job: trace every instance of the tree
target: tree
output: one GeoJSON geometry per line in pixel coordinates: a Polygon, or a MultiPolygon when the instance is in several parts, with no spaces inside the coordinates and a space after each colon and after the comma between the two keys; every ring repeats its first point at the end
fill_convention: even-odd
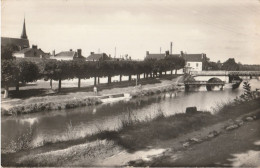
{"type": "Polygon", "coordinates": [[[74,71],[72,69],[72,62],[70,61],[57,61],[57,65],[54,70],[54,80],[58,80],[59,81],[58,88],[58,92],[62,91],[61,90],[61,84],[62,80],[69,79],[75,78],[74,77],[74,71]]]}
{"type": "Polygon", "coordinates": [[[78,88],[82,87],[81,86],[81,79],[84,79],[90,77],[88,76],[89,72],[89,67],[87,63],[88,62],[84,62],[79,60],[77,61],[73,61],[72,66],[72,68],[74,72],[75,77],[78,78],[78,88]]]}
{"type": "Polygon", "coordinates": [[[40,73],[43,77],[45,81],[50,80],[50,86],[52,90],[52,81],[54,78],[54,70],[55,70],[57,65],[57,61],[55,60],[45,60],[39,63],[39,65],[40,73]]]}
{"type": "Polygon", "coordinates": [[[57,80],[59,81],[58,88],[59,93],[61,89],[61,81],[66,79],[70,79],[74,78],[75,74],[74,70],[73,69],[73,65],[72,61],[64,61],[50,60],[46,60],[48,61],[44,61],[41,65],[41,72],[46,80],[50,79],[57,80]]]}
{"type": "Polygon", "coordinates": [[[175,74],[177,74],[177,70],[178,70],[184,67],[185,65],[185,61],[182,57],[174,56],[168,56],[167,58],[166,56],[166,60],[165,64],[169,65],[168,66],[167,70],[171,70],[171,72],[174,68],[175,70],[175,74]]]}
{"type": "Polygon", "coordinates": [[[19,82],[26,83],[36,81],[39,77],[39,70],[38,66],[34,63],[30,61],[22,60],[18,60],[20,61],[16,61],[16,65],[18,69],[18,77],[16,83],[16,89],[18,92],[19,88],[19,82]]]}
{"type": "Polygon", "coordinates": [[[222,70],[233,71],[238,71],[239,69],[239,65],[236,63],[234,58],[230,58],[225,62],[223,63],[222,70]]]}
{"type": "Polygon", "coordinates": [[[17,47],[13,45],[9,45],[5,46],[1,45],[1,59],[4,60],[4,59],[7,60],[11,60],[15,58],[12,56],[12,55],[14,51],[18,51],[18,48],[17,47]]]}
{"type": "Polygon", "coordinates": [[[8,95],[9,87],[15,83],[18,79],[18,69],[15,64],[12,60],[2,60],[1,63],[1,84],[4,88],[4,98],[8,98],[8,95]]]}

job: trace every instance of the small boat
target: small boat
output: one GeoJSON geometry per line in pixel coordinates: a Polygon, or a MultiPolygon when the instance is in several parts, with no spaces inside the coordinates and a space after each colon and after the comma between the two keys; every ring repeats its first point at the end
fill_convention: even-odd
{"type": "Polygon", "coordinates": [[[132,97],[129,93],[126,93],[122,94],[109,95],[101,97],[100,98],[103,103],[105,103],[116,102],[124,100],[128,100],[132,98],[132,97]]]}

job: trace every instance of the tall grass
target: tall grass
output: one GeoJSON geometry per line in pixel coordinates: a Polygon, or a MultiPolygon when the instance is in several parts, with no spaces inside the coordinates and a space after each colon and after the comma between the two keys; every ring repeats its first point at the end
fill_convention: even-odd
{"type": "Polygon", "coordinates": [[[95,158],[103,159],[110,156],[113,151],[118,149],[116,148],[119,148],[115,146],[113,141],[101,140],[97,140],[93,142],[87,142],[83,144],[72,146],[68,148],[60,150],[53,151],[40,153],[41,154],[31,154],[27,156],[23,156],[18,162],[19,167],[20,166],[41,166],[39,167],[46,166],[76,166],[74,165],[81,166],[88,166],[92,163],[95,158]]]}
{"type": "Polygon", "coordinates": [[[34,125],[32,125],[22,133],[18,134],[15,139],[10,139],[9,143],[5,144],[3,144],[1,148],[2,148],[1,152],[4,153],[11,153],[16,152],[22,150],[30,149],[32,147],[32,143],[34,136],[36,132],[36,126],[34,125]]]}

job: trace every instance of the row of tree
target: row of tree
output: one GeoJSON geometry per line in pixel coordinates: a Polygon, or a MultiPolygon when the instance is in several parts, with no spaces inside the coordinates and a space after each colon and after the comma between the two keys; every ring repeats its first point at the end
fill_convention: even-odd
{"type": "Polygon", "coordinates": [[[202,63],[204,64],[203,67],[204,70],[218,70],[235,71],[260,71],[260,65],[248,65],[239,63],[239,62],[237,63],[234,58],[229,58],[229,59],[222,63],[220,61],[216,62],[211,61],[208,59],[204,62],[202,63]]]}
{"type": "Polygon", "coordinates": [[[50,85],[52,88],[52,80],[59,81],[58,88],[59,92],[61,88],[61,84],[62,80],[78,78],[78,86],[80,89],[80,83],[81,79],[87,79],[93,77],[94,79],[94,85],[98,85],[100,77],[108,77],[108,84],[110,84],[112,76],[120,76],[120,81],[122,80],[122,76],[129,76],[129,80],[132,80],[132,75],[136,75],[139,80],[142,73],[145,78],[150,77],[154,77],[158,75],[162,75],[163,72],[176,70],[184,67],[185,63],[184,59],[179,57],[171,57],[160,60],[129,61],[100,61],[96,62],[76,61],[60,61],[48,59],[46,60],[42,60],[38,62],[34,62],[22,59],[18,60],[13,59],[3,59],[1,62],[2,87],[4,87],[6,92],[5,96],[8,96],[8,88],[11,86],[16,86],[16,90],[19,91],[19,83],[24,83],[31,82],[35,81],[39,79],[50,80],[50,85]]]}

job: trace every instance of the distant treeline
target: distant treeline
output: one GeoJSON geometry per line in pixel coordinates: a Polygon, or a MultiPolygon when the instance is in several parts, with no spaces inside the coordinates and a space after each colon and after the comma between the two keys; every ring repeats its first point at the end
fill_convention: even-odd
{"type": "Polygon", "coordinates": [[[229,58],[228,60],[223,63],[219,62],[221,61],[215,62],[213,62],[208,60],[205,62],[204,63],[204,70],[219,70],[236,71],[260,71],[260,65],[250,65],[238,63],[237,64],[234,58],[229,58]]]}
{"type": "Polygon", "coordinates": [[[260,65],[253,65],[243,64],[239,64],[239,70],[246,71],[260,71],[260,65]]]}

